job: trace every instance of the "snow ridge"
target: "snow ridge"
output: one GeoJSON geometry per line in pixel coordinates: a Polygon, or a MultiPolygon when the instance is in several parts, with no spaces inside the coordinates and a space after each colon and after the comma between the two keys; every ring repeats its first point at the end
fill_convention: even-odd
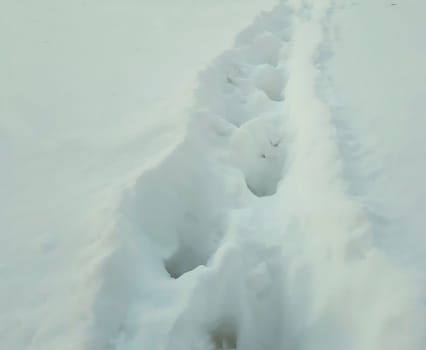
{"type": "Polygon", "coordinates": [[[201,74],[185,139],[167,158],[140,177],[135,185],[126,192],[117,211],[118,220],[111,232],[113,250],[102,266],[103,284],[99,290],[94,310],[93,329],[87,341],[87,349],[213,350],[220,349],[268,350],[279,349],[353,349],[359,350],[422,349],[424,318],[416,308],[418,292],[408,276],[397,268],[372,242],[373,229],[365,208],[348,191],[352,180],[345,172],[337,140],[340,131],[333,121],[332,110],[318,90],[322,77],[321,67],[326,63],[320,51],[327,39],[327,21],[335,5],[332,1],[296,1],[282,1],[271,11],[263,14],[236,39],[235,46],[221,56],[201,74]]]}

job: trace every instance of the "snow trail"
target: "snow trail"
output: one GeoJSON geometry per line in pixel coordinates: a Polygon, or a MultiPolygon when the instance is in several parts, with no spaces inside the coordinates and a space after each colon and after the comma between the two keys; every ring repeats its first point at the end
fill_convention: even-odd
{"type": "Polygon", "coordinates": [[[221,56],[201,74],[184,140],[169,156],[141,176],[125,194],[117,212],[118,219],[112,231],[113,251],[104,264],[105,281],[97,296],[93,336],[88,341],[87,349],[215,350],[219,349],[262,350],[285,349],[311,350],[326,349],[380,350],[401,349],[421,350],[424,346],[424,314],[419,306],[420,292],[409,275],[397,267],[387,255],[373,244],[374,226],[370,221],[368,209],[349,190],[354,180],[345,169],[345,159],[338,142],[341,132],[333,117],[333,110],[318,88],[327,83],[322,68],[327,62],[322,50],[327,46],[328,22],[336,3],[332,1],[294,1],[282,2],[269,12],[264,13],[236,39],[235,46],[221,56]]]}

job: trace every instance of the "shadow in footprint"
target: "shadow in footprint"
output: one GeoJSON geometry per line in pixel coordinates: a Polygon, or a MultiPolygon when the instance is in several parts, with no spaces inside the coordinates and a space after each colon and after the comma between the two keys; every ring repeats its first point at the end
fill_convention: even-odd
{"type": "Polygon", "coordinates": [[[215,350],[236,350],[238,343],[237,330],[234,322],[228,320],[224,320],[220,323],[215,327],[214,327],[210,334],[215,350]]]}
{"type": "Polygon", "coordinates": [[[281,116],[277,119],[259,117],[246,123],[234,132],[231,141],[231,146],[233,159],[237,168],[241,170],[248,188],[255,196],[260,197],[270,196],[276,193],[280,180],[282,179],[286,160],[286,151],[284,133],[280,130],[281,116]]]}
{"type": "Polygon", "coordinates": [[[170,277],[176,279],[182,276],[182,275],[195,269],[199,266],[206,265],[207,261],[206,257],[198,253],[193,249],[189,247],[182,247],[170,258],[165,261],[164,266],[170,277]]]}
{"type": "Polygon", "coordinates": [[[273,67],[269,65],[263,65],[259,70],[257,74],[256,81],[256,87],[261,90],[273,101],[283,101],[284,97],[282,96],[285,84],[285,80],[283,74],[280,70],[273,67]]]}

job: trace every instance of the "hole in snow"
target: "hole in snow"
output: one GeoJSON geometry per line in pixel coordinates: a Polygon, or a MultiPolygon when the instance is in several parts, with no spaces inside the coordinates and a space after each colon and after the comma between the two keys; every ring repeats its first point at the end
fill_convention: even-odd
{"type": "Polygon", "coordinates": [[[193,249],[189,247],[181,247],[172,257],[165,261],[165,268],[171,277],[176,279],[188,272],[193,270],[201,265],[206,265],[207,259],[193,249]]]}
{"type": "Polygon", "coordinates": [[[236,130],[232,136],[231,143],[233,158],[237,167],[242,171],[248,188],[253,194],[259,197],[269,196],[275,194],[283,175],[286,157],[285,156],[285,145],[283,132],[280,129],[280,124],[273,119],[267,119],[260,117],[246,123],[240,128],[236,130]]]}
{"type": "Polygon", "coordinates": [[[282,150],[278,149],[277,154],[261,153],[258,157],[258,161],[245,171],[245,180],[248,188],[252,193],[258,197],[264,197],[274,195],[277,191],[279,183],[283,177],[285,156],[282,154],[282,150]]]}
{"type": "Polygon", "coordinates": [[[277,66],[279,61],[279,57],[283,44],[282,40],[271,33],[265,33],[255,38],[248,48],[245,51],[246,58],[249,63],[257,65],[260,64],[269,64],[273,66],[277,66]]]}
{"type": "Polygon", "coordinates": [[[237,332],[236,327],[234,322],[227,320],[221,322],[211,333],[211,339],[213,343],[215,350],[236,350],[238,345],[237,332]]]}
{"type": "Polygon", "coordinates": [[[256,81],[256,87],[264,92],[272,101],[280,101],[284,100],[282,93],[284,88],[285,82],[283,74],[281,71],[269,65],[263,65],[257,74],[256,81]]]}
{"type": "Polygon", "coordinates": [[[278,185],[278,181],[274,183],[273,183],[251,184],[249,180],[247,179],[246,178],[246,183],[248,188],[255,196],[260,197],[265,197],[274,195],[276,193],[278,185]]]}

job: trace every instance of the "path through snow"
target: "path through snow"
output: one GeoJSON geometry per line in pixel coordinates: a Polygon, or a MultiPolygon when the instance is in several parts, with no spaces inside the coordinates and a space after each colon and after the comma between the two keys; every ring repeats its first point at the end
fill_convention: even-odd
{"type": "Polygon", "coordinates": [[[234,47],[215,60],[201,75],[184,142],[162,162],[143,174],[125,194],[117,214],[118,219],[111,234],[115,243],[111,254],[104,262],[104,284],[98,292],[94,326],[87,348],[125,350],[135,349],[202,350],[226,349],[255,350],[293,349],[307,350],[331,349],[378,350],[422,349],[424,318],[413,281],[373,244],[374,227],[369,209],[348,191],[356,180],[345,169],[345,155],[338,141],[345,132],[333,117],[332,91],[322,70],[326,64],[331,43],[327,26],[336,7],[333,1],[294,1],[283,2],[261,16],[237,38],[234,47]]]}
{"type": "MultiPolygon", "coordinates": [[[[413,29],[397,28],[391,36],[386,33],[404,14],[419,26],[423,21],[421,0],[409,0],[392,7],[384,0],[283,0],[273,10],[263,13],[235,39],[235,43],[200,74],[187,126],[182,115],[190,83],[181,85],[183,75],[192,83],[191,75],[216,49],[226,46],[213,25],[201,33],[192,30],[211,18],[228,16],[223,32],[235,30],[267,1],[260,0],[232,22],[233,13],[238,16],[244,1],[206,4],[189,0],[173,6],[167,1],[150,4],[85,4],[34,4],[26,14],[16,2],[9,4],[11,17],[3,10],[2,23],[14,35],[6,38],[6,61],[20,74],[7,74],[0,144],[3,167],[12,169],[0,174],[5,183],[0,223],[2,234],[0,273],[6,290],[0,299],[0,347],[9,349],[166,350],[423,350],[426,346],[425,300],[420,278],[410,270],[414,264],[424,280],[424,192],[420,186],[426,173],[422,148],[424,124],[421,118],[407,126],[404,102],[413,114],[424,111],[424,80],[410,64],[401,64],[392,50],[395,41],[405,42],[413,29]],[[168,65],[170,52],[188,52],[199,42],[209,42],[207,51],[188,61],[188,54],[176,55],[174,65],[168,65]],[[167,89],[154,65],[162,66],[171,88],[167,89]],[[133,33],[151,33],[159,42],[154,45],[149,35],[139,42],[133,33]],[[170,39],[169,30],[174,27],[187,42],[170,39]],[[351,29],[346,23],[360,25],[360,19],[371,13],[363,28],[351,29]],[[354,100],[352,110],[342,102],[344,93],[354,100]],[[398,75],[402,87],[387,88],[398,75]],[[412,100],[402,96],[405,91],[416,91],[412,100]],[[396,125],[380,133],[387,120],[396,125]],[[371,35],[375,48],[362,42],[371,35]],[[35,29],[21,33],[24,22],[35,29]],[[189,23],[183,7],[196,19],[189,23]],[[106,89],[98,89],[108,75],[106,89]],[[375,101],[386,84],[382,99],[375,101]],[[383,61],[383,52],[392,57],[383,61]]],[[[414,48],[406,62],[417,62],[419,54],[414,48]]],[[[404,46],[407,51],[417,46],[409,43],[404,46]]],[[[413,42],[423,40],[420,33],[413,42]]]]}

